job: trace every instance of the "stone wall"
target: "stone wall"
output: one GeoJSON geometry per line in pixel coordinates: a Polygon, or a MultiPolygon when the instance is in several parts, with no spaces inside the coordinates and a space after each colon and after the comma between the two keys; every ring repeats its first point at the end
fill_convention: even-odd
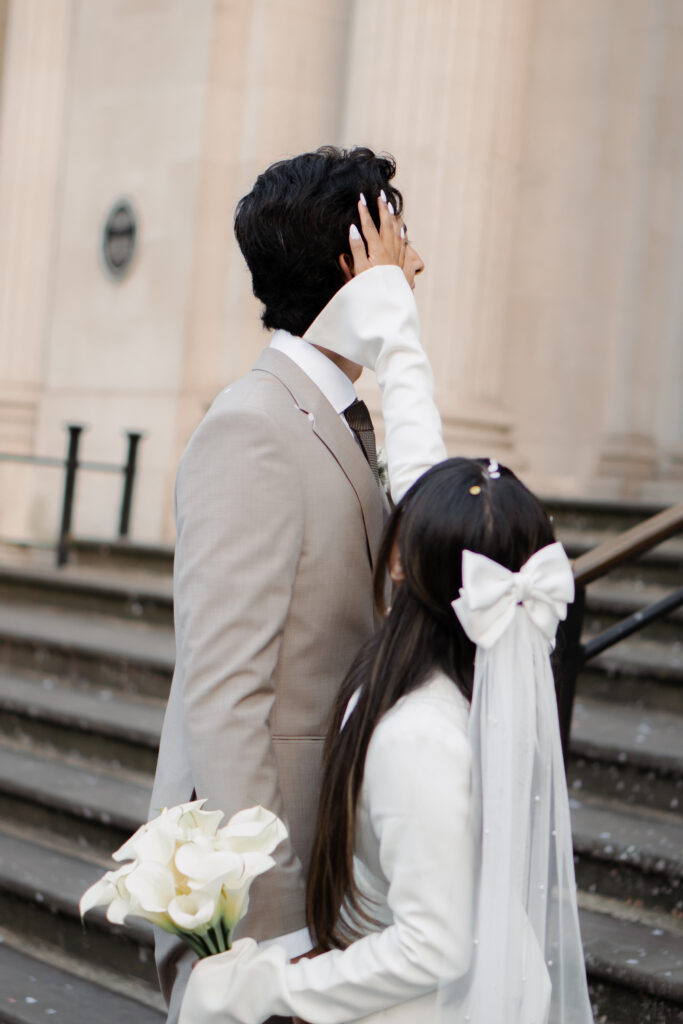
{"type": "MultiPolygon", "coordinates": [[[[132,534],[138,541],[172,541],[172,483],[178,456],[215,393],[247,369],[267,340],[231,228],[234,204],[268,162],[326,142],[371,145],[397,155],[409,230],[428,267],[417,288],[425,342],[434,364],[447,440],[452,453],[492,454],[516,467],[542,492],[677,500],[683,490],[683,297],[683,10],[677,0],[486,0],[163,0],[9,0],[0,117],[0,451],[61,455],[65,445],[64,422],[85,423],[84,457],[117,462],[123,458],[125,428],[145,431],[132,534]],[[139,219],[138,249],[129,274],[116,282],[105,271],[99,251],[103,223],[114,200],[129,198],[139,219]]],[[[0,535],[49,539],[55,531],[61,483],[57,471],[0,466],[0,535]]],[[[80,535],[110,536],[115,531],[119,480],[86,473],[79,480],[75,526],[80,535]]],[[[361,390],[377,413],[379,398],[370,380],[361,390]]]]}

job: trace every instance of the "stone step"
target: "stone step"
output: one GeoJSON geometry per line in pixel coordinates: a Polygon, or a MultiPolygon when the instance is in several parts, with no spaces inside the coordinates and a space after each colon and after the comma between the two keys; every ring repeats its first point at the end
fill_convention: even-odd
{"type": "MultiPolygon", "coordinates": [[[[4,741],[0,746],[0,822],[38,828],[44,836],[60,836],[101,857],[108,857],[146,818],[151,792],[151,777],[99,771],[52,756],[39,755],[4,741]]],[[[683,891],[679,888],[683,871],[683,823],[678,815],[652,811],[582,793],[583,780],[570,769],[571,794],[573,798],[573,825],[583,887],[609,895],[617,888],[618,893],[671,912],[680,910],[683,891]]],[[[672,754],[670,762],[679,763],[672,754]]]]}
{"type": "Polygon", "coordinates": [[[544,496],[541,501],[552,519],[556,530],[560,531],[567,527],[583,531],[599,529],[621,532],[660,512],[668,506],[653,502],[622,499],[601,499],[576,497],[544,496]]]}
{"type": "Polygon", "coordinates": [[[577,693],[619,705],[632,704],[653,709],[670,710],[683,715],[683,644],[654,641],[632,636],[590,660],[581,672],[577,681],[577,693]]]}
{"type": "MultiPolygon", "coordinates": [[[[650,550],[611,569],[603,579],[623,581],[638,581],[644,584],[660,584],[671,589],[681,585],[683,574],[683,539],[679,536],[663,542],[650,550]]],[[[597,547],[605,541],[613,539],[621,531],[593,530],[584,530],[567,528],[556,531],[570,558],[574,559],[597,547]]]]}
{"type": "Polygon", "coordinates": [[[683,928],[680,921],[670,922],[651,912],[625,906],[617,901],[579,892],[580,922],[589,980],[589,986],[596,1024],[680,1024],[683,1017],[683,928]]]}
{"type": "MultiPolygon", "coordinates": [[[[151,931],[145,923],[132,919],[123,929],[109,924],[100,908],[89,913],[84,930],[78,917],[77,904],[82,892],[100,876],[101,867],[0,829],[0,911],[5,921],[11,918],[14,927],[21,926],[24,937],[34,937],[43,946],[51,944],[92,967],[116,965],[117,970],[153,983],[154,971],[151,956],[151,931]]],[[[668,928],[668,921],[650,911],[625,909],[609,901],[581,893],[581,924],[593,998],[603,1020],[615,1024],[621,1020],[668,1022],[678,1019],[673,1015],[683,1004],[683,965],[680,921],[668,928]],[[652,1014],[659,1016],[635,1016],[634,1007],[652,1014]],[[605,912],[605,908],[619,912],[618,918],[605,912]],[[615,1011],[633,1014],[620,1018],[615,1011]]],[[[37,969],[30,963],[35,988],[26,991],[31,998],[42,999],[37,969]]],[[[154,1020],[145,1007],[140,1007],[138,1021],[154,1020]]],[[[102,1007],[109,1005],[109,993],[102,993],[102,1007]]],[[[4,947],[0,945],[0,972],[4,947]]],[[[94,1019],[105,1021],[104,1011],[94,1019]]],[[[71,1022],[79,1020],[76,1016],[63,1018],[71,1022]]]]}
{"type": "Polygon", "coordinates": [[[106,919],[103,908],[96,908],[90,911],[83,927],[78,910],[78,903],[84,891],[105,873],[102,865],[61,849],[54,849],[36,836],[22,835],[3,824],[0,828],[0,919],[25,938],[38,940],[92,965],[115,969],[120,974],[141,979],[151,985],[156,985],[156,971],[153,955],[153,935],[151,925],[134,917],[124,927],[111,925],[106,919]]]}
{"type": "Polygon", "coordinates": [[[82,566],[116,566],[123,570],[142,570],[163,575],[171,575],[173,567],[174,547],[170,545],[143,544],[124,541],[118,541],[107,544],[95,539],[77,539],[72,545],[70,551],[70,563],[82,566]]]}
{"type": "MultiPolygon", "coordinates": [[[[134,572],[170,577],[173,570],[174,546],[147,544],[124,540],[104,541],[97,539],[73,539],[69,547],[68,564],[59,569],[88,568],[134,572]]],[[[0,538],[0,559],[3,563],[30,567],[51,568],[56,566],[56,552],[54,543],[9,540],[0,538]]]]}
{"type": "Polygon", "coordinates": [[[4,923],[0,925],[0,952],[6,947],[46,964],[68,975],[91,982],[103,989],[159,1012],[165,1013],[166,1005],[156,980],[152,983],[136,977],[123,975],[112,966],[93,965],[81,957],[72,955],[57,947],[34,937],[26,937],[8,927],[4,923]]]}
{"type": "Polygon", "coordinates": [[[93,980],[80,977],[23,951],[11,947],[6,941],[0,945],[0,1021],[9,1024],[43,1024],[48,1020],[73,1024],[164,1024],[166,1013],[104,987],[93,980]]]}
{"type": "Polygon", "coordinates": [[[46,836],[61,836],[79,845],[84,851],[91,850],[107,857],[130,836],[147,817],[151,792],[151,777],[129,773],[97,771],[58,757],[31,752],[4,740],[0,745],[0,822],[30,825],[46,836]]]}
{"type": "Polygon", "coordinates": [[[157,752],[164,711],[163,701],[122,693],[101,687],[78,688],[57,677],[0,670],[0,734],[30,744],[38,751],[63,753],[73,758],[80,758],[112,768],[117,767],[154,774],[157,752]]]}
{"type": "MultiPolygon", "coordinates": [[[[106,689],[78,689],[57,678],[0,671],[0,734],[32,745],[34,752],[60,753],[85,760],[91,767],[122,768],[153,774],[164,709],[163,703],[106,689]]],[[[581,779],[583,787],[602,795],[667,810],[683,805],[683,716],[580,698],[575,705],[572,733],[571,780],[581,779]]]]}
{"type": "Polygon", "coordinates": [[[582,696],[575,702],[571,736],[571,751],[568,766],[568,781],[570,786],[599,796],[666,811],[680,811],[683,807],[683,715],[603,702],[582,696]]]}
{"type": "Polygon", "coordinates": [[[50,605],[130,619],[172,625],[173,584],[171,576],[132,571],[124,572],[105,567],[96,568],[67,565],[63,568],[0,564],[0,602],[5,602],[50,605]]]}
{"type": "MultiPolygon", "coordinates": [[[[587,588],[584,632],[586,636],[594,636],[633,614],[643,610],[671,594],[672,588],[655,584],[631,580],[612,580],[608,577],[592,584],[587,588]]],[[[648,625],[634,635],[642,639],[683,644],[683,605],[666,616],[648,625]]]]}
{"type": "Polygon", "coordinates": [[[47,675],[57,674],[73,680],[97,685],[117,687],[125,691],[161,698],[167,697],[174,664],[175,648],[172,626],[125,621],[112,617],[41,605],[23,606],[4,601],[0,605],[0,663],[15,668],[24,668],[47,675]]]}
{"type": "Polygon", "coordinates": [[[572,827],[578,886],[587,892],[615,898],[636,905],[650,907],[677,918],[683,915],[683,822],[680,815],[639,808],[582,794],[581,789],[571,788],[570,793],[572,827]]]}

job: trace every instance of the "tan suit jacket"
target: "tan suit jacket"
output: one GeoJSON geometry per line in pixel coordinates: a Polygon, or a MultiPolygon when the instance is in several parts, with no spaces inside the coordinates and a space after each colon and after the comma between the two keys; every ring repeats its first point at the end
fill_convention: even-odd
{"type": "MultiPolygon", "coordinates": [[[[249,912],[239,931],[260,940],[295,931],[305,925],[305,882],[315,825],[321,755],[331,702],[355,654],[374,629],[371,577],[387,506],[360,447],[320,390],[293,361],[278,351],[266,348],[252,372],[219,395],[192,438],[180,462],[176,484],[177,537],[174,582],[177,659],[162,735],[151,812],[189,800],[194,791],[228,816],[257,801],[285,819],[291,838],[276,851],[277,866],[253,884],[249,912]]],[[[171,1006],[169,1021],[176,1020],[183,983],[190,959],[176,940],[160,932],[156,953],[162,989],[171,1006]]]]}

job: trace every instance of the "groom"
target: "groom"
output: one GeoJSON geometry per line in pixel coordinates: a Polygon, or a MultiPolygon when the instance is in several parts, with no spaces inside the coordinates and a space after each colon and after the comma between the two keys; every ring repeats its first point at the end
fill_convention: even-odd
{"type": "MultiPolygon", "coordinates": [[[[331,704],[357,650],[373,634],[372,573],[387,507],[378,483],[372,426],[365,406],[357,400],[353,385],[362,367],[302,340],[309,326],[351,274],[348,237],[361,191],[373,212],[382,189],[398,214],[403,200],[392,184],[395,162],[365,149],[341,150],[327,147],[270,166],[236,207],[235,234],[251,273],[254,293],[263,304],[262,323],[275,334],[250,373],[220,394],[190,441],[180,463],[176,483],[177,538],[174,577],[177,661],[162,733],[151,811],[199,797],[228,816],[257,802],[284,818],[291,837],[276,850],[276,867],[253,882],[249,912],[237,934],[286,942],[292,958],[307,952],[312,944],[305,926],[305,881],[315,826],[321,753],[331,704]]],[[[193,955],[169,935],[158,933],[157,960],[162,989],[169,1004],[169,1022],[175,1022],[193,955]]],[[[412,276],[423,268],[418,255],[411,249],[412,276]]]]}

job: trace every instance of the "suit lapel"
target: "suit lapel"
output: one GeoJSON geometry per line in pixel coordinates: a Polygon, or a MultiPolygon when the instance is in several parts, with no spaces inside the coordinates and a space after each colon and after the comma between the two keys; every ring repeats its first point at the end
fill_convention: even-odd
{"type": "Polygon", "coordinates": [[[253,369],[271,374],[286,388],[298,409],[309,418],[312,431],[331,453],[350,483],[359,501],[364,523],[371,563],[374,568],[386,514],[385,508],[386,502],[367,461],[359,446],[337,412],[310,378],[287,356],[275,349],[267,348],[262,353],[253,369]]]}

